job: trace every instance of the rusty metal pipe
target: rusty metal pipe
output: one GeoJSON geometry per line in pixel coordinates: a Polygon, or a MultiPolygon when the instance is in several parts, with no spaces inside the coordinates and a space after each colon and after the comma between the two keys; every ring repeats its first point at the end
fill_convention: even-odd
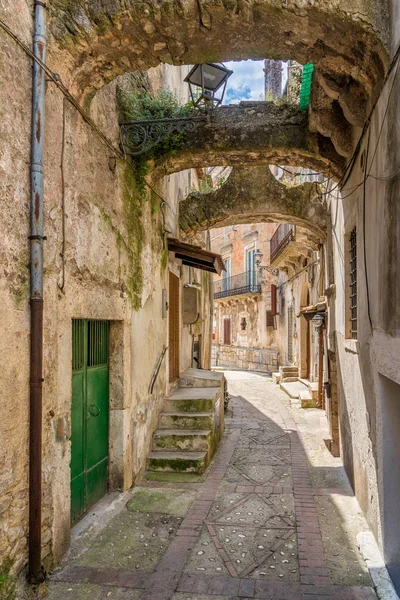
{"type": "MultiPolygon", "coordinates": [[[[33,64],[31,144],[31,165],[30,241],[30,298],[31,320],[30,373],[30,428],[29,451],[29,550],[28,581],[34,584],[44,582],[45,575],[41,560],[41,530],[42,512],[41,508],[42,488],[42,393],[43,371],[43,215],[43,172],[45,97],[45,72],[34,60],[33,64]]],[[[33,53],[44,63],[46,59],[46,5],[44,1],[34,0],[34,26],[33,53]]]]}

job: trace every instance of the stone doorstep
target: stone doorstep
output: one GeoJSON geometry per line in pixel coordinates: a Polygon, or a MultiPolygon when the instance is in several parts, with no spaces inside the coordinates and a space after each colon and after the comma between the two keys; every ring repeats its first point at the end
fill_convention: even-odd
{"type": "Polygon", "coordinates": [[[282,379],[282,374],[278,372],[273,372],[272,375],[272,380],[274,384],[280,384],[282,379]]]}
{"type": "Polygon", "coordinates": [[[179,386],[183,388],[206,388],[221,387],[224,375],[215,371],[211,371],[191,368],[187,370],[180,374],[179,381],[179,386]]]}
{"type": "Polygon", "coordinates": [[[279,372],[283,374],[284,373],[297,373],[298,375],[298,367],[296,366],[292,366],[288,365],[290,366],[280,366],[279,368],[279,372]]]}
{"type": "Polygon", "coordinates": [[[304,391],[308,392],[306,386],[297,379],[293,382],[283,382],[280,384],[280,388],[292,398],[299,399],[300,392],[304,392],[304,391]]]}
{"type": "Polygon", "coordinates": [[[309,391],[312,396],[313,400],[317,402],[318,400],[318,382],[311,382],[307,379],[303,378],[299,378],[299,381],[308,387],[309,391]]]}
{"type": "Polygon", "coordinates": [[[301,405],[301,408],[316,408],[317,404],[309,390],[307,390],[299,393],[299,397],[301,405]]]}
{"type": "Polygon", "coordinates": [[[161,429],[155,431],[153,435],[153,451],[209,451],[210,443],[211,430],[193,430],[189,429],[185,430],[173,430],[161,429]]]}
{"type": "Polygon", "coordinates": [[[158,451],[156,452],[150,452],[147,458],[146,465],[146,471],[158,471],[192,473],[202,474],[205,470],[207,466],[208,452],[169,451],[165,452],[158,451]]]}

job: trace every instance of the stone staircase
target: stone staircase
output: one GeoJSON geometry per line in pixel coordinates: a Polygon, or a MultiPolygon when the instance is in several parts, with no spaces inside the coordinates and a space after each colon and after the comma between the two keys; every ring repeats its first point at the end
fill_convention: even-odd
{"type": "Polygon", "coordinates": [[[169,396],[165,399],[163,409],[159,416],[158,428],[153,435],[152,451],[148,455],[146,467],[148,475],[152,472],[174,472],[202,474],[207,467],[215,451],[222,436],[224,427],[224,377],[222,373],[193,369],[189,369],[180,376],[178,388],[169,396]]]}
{"type": "Polygon", "coordinates": [[[278,384],[282,390],[286,392],[292,400],[297,400],[301,407],[302,408],[313,408],[318,407],[318,383],[308,381],[310,380],[300,378],[299,375],[297,366],[281,366],[278,372],[273,372],[272,377],[273,383],[278,384]]]}
{"type": "Polygon", "coordinates": [[[279,366],[279,372],[272,373],[272,378],[274,383],[279,384],[285,381],[288,382],[294,382],[298,380],[299,372],[297,366],[288,365],[288,366],[279,366]]]}

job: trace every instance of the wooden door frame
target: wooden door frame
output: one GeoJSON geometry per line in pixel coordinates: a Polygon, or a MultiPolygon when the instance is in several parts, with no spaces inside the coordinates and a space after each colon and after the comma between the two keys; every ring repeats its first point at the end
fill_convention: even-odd
{"type": "Polygon", "coordinates": [[[169,383],[173,383],[179,378],[180,364],[180,334],[181,330],[180,325],[180,278],[169,270],[169,285],[168,294],[169,298],[168,315],[168,335],[169,357],[168,363],[169,365],[169,383]]]}

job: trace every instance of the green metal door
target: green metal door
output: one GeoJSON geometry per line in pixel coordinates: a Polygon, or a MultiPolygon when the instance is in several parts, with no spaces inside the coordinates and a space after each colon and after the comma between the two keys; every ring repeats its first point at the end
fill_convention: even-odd
{"type": "Polygon", "coordinates": [[[71,521],[74,522],[85,513],[87,509],[101,498],[107,492],[108,468],[109,381],[109,321],[73,320],[72,347],[72,402],[71,425],[71,521]]]}

